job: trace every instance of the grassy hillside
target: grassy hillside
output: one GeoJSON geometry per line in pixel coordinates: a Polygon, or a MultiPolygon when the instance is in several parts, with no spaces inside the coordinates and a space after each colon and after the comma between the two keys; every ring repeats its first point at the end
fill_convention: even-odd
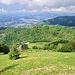
{"type": "Polygon", "coordinates": [[[75,53],[60,53],[56,52],[44,51],[38,52],[32,51],[34,52],[27,51],[25,52],[21,52],[20,59],[16,60],[10,60],[8,59],[8,55],[1,55],[0,53],[0,75],[75,75],[75,53]]]}
{"type": "MultiPolygon", "coordinates": [[[[29,49],[27,50],[21,50],[20,53],[20,58],[17,60],[10,60],[9,58],[9,54],[4,55],[3,53],[0,53],[0,75],[75,75],[75,52],[69,52],[68,54],[68,50],[66,53],[65,51],[61,53],[62,52],[55,52],[56,50],[58,51],[59,49],[64,47],[66,49],[72,49],[69,45],[64,44],[66,41],[66,44],[68,39],[68,41],[75,40],[75,27],[68,27],[56,25],[57,26],[51,26],[45,25],[43,26],[35,26],[31,28],[23,28],[25,27],[19,28],[15,28],[11,27],[4,29],[0,29],[0,43],[9,44],[7,45],[11,46],[17,43],[21,43],[23,42],[30,41],[30,44],[28,45],[29,49]],[[38,47],[38,49],[34,49],[31,47],[36,46],[38,47]],[[46,51],[47,46],[48,48],[46,51]]],[[[75,43],[75,42],[72,42],[74,46],[75,48],[75,43]]],[[[74,47],[74,51],[75,49],[74,47]]]]}
{"type": "Polygon", "coordinates": [[[23,27],[19,28],[10,27],[5,29],[0,29],[0,43],[2,43],[10,45],[13,43],[19,43],[28,41],[33,42],[39,41],[44,42],[51,41],[49,42],[53,41],[51,42],[55,41],[60,40],[70,40],[68,41],[73,40],[75,39],[75,27],[70,27],[55,25],[56,26],[50,25],[52,26],[46,25],[42,25],[44,26],[35,26],[31,28],[27,28],[23,27]]]}

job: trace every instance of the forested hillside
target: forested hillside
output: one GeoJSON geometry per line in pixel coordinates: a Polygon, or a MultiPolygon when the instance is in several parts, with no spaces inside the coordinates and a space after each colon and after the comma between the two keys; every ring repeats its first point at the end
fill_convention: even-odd
{"type": "Polygon", "coordinates": [[[0,43],[5,43],[3,44],[11,45],[13,43],[19,43],[28,41],[33,42],[39,41],[43,42],[50,41],[65,40],[69,40],[70,41],[75,39],[75,27],[70,27],[55,25],[45,25],[41,26],[36,26],[29,28],[22,27],[20,28],[9,27],[4,29],[0,29],[0,43]]]}
{"type": "Polygon", "coordinates": [[[55,24],[53,25],[57,24],[65,26],[75,26],[75,16],[60,16],[52,19],[44,20],[44,23],[53,24],[55,24]]]}

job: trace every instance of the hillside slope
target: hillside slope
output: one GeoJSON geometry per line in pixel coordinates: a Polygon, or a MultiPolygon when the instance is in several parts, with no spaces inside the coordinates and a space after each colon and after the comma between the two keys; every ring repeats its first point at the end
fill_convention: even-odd
{"type": "Polygon", "coordinates": [[[25,27],[21,28],[17,28],[11,27],[4,29],[0,30],[0,43],[2,43],[10,45],[13,43],[19,43],[28,41],[33,42],[39,41],[43,42],[50,41],[63,40],[61,39],[68,40],[74,40],[75,38],[75,27],[70,27],[55,25],[45,25],[41,26],[35,26],[31,28],[23,28],[25,27]]]}
{"type": "Polygon", "coordinates": [[[51,19],[46,20],[42,21],[45,23],[52,24],[54,25],[57,24],[65,26],[75,26],[75,16],[61,16],[51,19]]]}

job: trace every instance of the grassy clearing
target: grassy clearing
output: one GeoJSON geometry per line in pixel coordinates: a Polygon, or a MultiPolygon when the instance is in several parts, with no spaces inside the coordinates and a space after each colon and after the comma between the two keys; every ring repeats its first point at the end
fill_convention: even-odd
{"type": "Polygon", "coordinates": [[[49,42],[38,42],[34,43],[30,43],[29,45],[29,48],[32,48],[32,46],[36,46],[40,47],[40,48],[46,44],[51,43],[49,42]]]}
{"type": "Polygon", "coordinates": [[[21,52],[20,59],[16,60],[10,60],[8,59],[8,55],[6,55],[0,54],[0,75],[75,75],[75,53],[61,53],[57,52],[43,51],[39,52],[33,51],[34,52],[26,51],[25,52],[21,52]]]}

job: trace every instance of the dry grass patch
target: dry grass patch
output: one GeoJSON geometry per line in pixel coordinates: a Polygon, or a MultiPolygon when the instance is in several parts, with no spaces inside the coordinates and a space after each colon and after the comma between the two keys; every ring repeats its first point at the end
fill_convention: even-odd
{"type": "Polygon", "coordinates": [[[53,65],[54,64],[42,67],[34,68],[28,70],[22,74],[20,75],[75,75],[75,67],[73,66],[69,67],[69,66],[61,63],[57,63],[59,64],[53,65]]]}

